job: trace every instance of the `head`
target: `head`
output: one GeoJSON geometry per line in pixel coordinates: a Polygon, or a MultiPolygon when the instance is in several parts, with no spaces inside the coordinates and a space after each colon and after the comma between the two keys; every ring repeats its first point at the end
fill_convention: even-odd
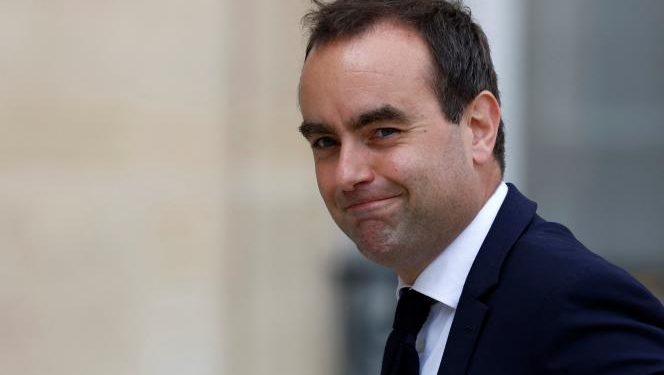
{"type": "Polygon", "coordinates": [[[394,269],[407,281],[412,281],[472,220],[500,180],[503,164],[495,149],[502,148],[502,128],[496,81],[485,36],[460,5],[440,1],[340,0],[330,4],[322,4],[305,18],[310,25],[311,35],[300,83],[299,99],[304,121],[300,129],[312,146],[319,190],[334,220],[368,258],[394,269]]]}
{"type": "MultiPolygon", "coordinates": [[[[458,123],[465,107],[483,90],[491,92],[500,104],[500,96],[487,38],[480,26],[472,20],[469,9],[465,8],[460,1],[428,0],[339,0],[329,3],[313,0],[318,7],[303,17],[304,24],[309,28],[310,35],[306,50],[306,57],[318,45],[322,45],[339,38],[357,36],[379,22],[388,19],[399,21],[414,28],[424,40],[431,54],[432,74],[430,83],[440,103],[441,109],[451,122],[458,123]]],[[[505,169],[504,125],[501,119],[493,152],[503,174],[505,169]]]]}

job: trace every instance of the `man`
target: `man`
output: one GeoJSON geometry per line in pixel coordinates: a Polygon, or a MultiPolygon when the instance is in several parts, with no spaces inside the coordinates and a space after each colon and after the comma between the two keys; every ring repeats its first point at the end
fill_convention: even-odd
{"type": "Polygon", "coordinates": [[[585,249],[564,226],[544,221],[535,212],[537,206],[501,180],[504,169],[504,140],[497,84],[486,37],[461,4],[455,2],[415,0],[341,0],[324,4],[304,18],[312,31],[300,80],[299,98],[303,119],[300,131],[312,146],[319,191],[332,217],[366,257],[398,273],[400,296],[393,330],[385,347],[382,374],[664,374],[664,309],[659,301],[631,276],[585,249]]]}

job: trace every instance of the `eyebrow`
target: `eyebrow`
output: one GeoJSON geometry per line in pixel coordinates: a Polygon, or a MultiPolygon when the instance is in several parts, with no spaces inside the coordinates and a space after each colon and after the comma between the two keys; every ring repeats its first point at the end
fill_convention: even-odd
{"type": "Polygon", "coordinates": [[[333,132],[327,125],[320,123],[311,122],[307,121],[303,121],[299,128],[300,133],[306,138],[310,138],[312,135],[316,134],[320,135],[325,134],[332,134],[333,132]]]}
{"type": "MultiPolygon", "coordinates": [[[[389,122],[403,123],[407,122],[408,118],[404,112],[388,104],[386,104],[378,108],[363,113],[350,121],[350,128],[356,130],[375,123],[391,121],[389,122]]],[[[306,121],[303,121],[299,128],[300,133],[306,138],[307,138],[314,134],[330,134],[334,133],[330,127],[326,124],[306,121]]]]}

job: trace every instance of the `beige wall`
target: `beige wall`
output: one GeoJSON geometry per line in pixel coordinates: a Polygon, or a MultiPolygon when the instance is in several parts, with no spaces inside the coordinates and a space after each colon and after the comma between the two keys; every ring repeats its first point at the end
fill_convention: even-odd
{"type": "Polygon", "coordinates": [[[225,47],[229,65],[226,92],[224,151],[227,162],[225,212],[228,221],[225,227],[227,255],[224,264],[224,284],[229,291],[226,313],[228,320],[226,337],[234,337],[228,348],[228,374],[330,374],[334,368],[330,307],[329,269],[326,244],[332,225],[317,194],[309,146],[300,137],[297,131],[301,119],[297,107],[297,81],[303,57],[304,41],[299,21],[308,4],[306,0],[275,1],[271,0],[258,0],[249,2],[234,2],[228,9],[224,35],[228,37],[225,47]]]}
{"type": "Polygon", "coordinates": [[[334,369],[326,262],[330,223],[316,194],[308,147],[295,134],[299,119],[295,99],[303,40],[298,21],[308,3],[304,0],[276,1],[193,0],[49,1],[4,0],[0,7],[0,374],[327,374],[334,369]]]}

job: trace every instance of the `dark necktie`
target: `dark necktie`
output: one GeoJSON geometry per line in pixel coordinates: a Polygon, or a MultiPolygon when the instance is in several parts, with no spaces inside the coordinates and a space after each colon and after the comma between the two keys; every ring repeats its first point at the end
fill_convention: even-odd
{"type": "Polygon", "coordinates": [[[436,301],[418,292],[411,289],[406,289],[400,296],[397,306],[393,325],[393,329],[388,338],[384,353],[382,365],[381,375],[419,375],[419,359],[415,344],[418,333],[426,320],[429,313],[430,306],[436,301]]]}

